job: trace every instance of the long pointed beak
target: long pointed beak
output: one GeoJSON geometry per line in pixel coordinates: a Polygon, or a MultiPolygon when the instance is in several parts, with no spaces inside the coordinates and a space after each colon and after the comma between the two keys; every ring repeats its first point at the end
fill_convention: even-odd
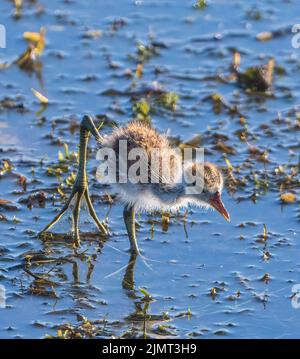
{"type": "Polygon", "coordinates": [[[221,200],[221,196],[219,192],[217,192],[217,193],[213,195],[209,202],[212,207],[216,210],[229,222],[230,222],[230,216],[221,200]]]}

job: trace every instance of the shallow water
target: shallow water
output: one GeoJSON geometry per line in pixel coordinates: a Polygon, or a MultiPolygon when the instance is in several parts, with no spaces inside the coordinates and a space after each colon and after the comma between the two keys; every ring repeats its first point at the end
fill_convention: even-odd
{"type": "MultiPolygon", "coordinates": [[[[299,21],[300,4],[296,1],[210,1],[204,10],[193,8],[193,1],[63,1],[55,0],[43,3],[43,12],[39,11],[40,2],[24,1],[21,18],[14,20],[12,1],[1,1],[0,22],[7,28],[7,49],[0,49],[0,63],[14,61],[27,47],[22,37],[23,31],[38,31],[41,26],[46,26],[46,47],[42,58],[42,79],[21,70],[15,65],[0,71],[0,147],[1,169],[5,160],[9,160],[14,169],[0,176],[0,198],[12,202],[0,207],[0,284],[6,288],[6,309],[0,309],[0,338],[56,336],[67,322],[76,331],[87,317],[93,328],[85,334],[98,337],[152,337],[297,338],[300,333],[300,310],[292,306],[292,285],[300,283],[299,201],[282,205],[279,192],[294,192],[299,198],[299,174],[288,178],[299,165],[299,89],[300,49],[292,49],[290,27],[299,21]],[[227,169],[222,151],[215,149],[218,138],[237,153],[226,155],[233,167],[233,175],[246,185],[233,185],[229,180],[224,191],[224,202],[233,219],[229,225],[215,212],[205,212],[195,208],[171,218],[168,230],[162,230],[160,214],[139,215],[138,241],[144,257],[132,264],[127,250],[129,245],[122,219],[123,208],[117,200],[110,206],[105,194],[110,188],[99,185],[94,176],[96,165],[94,147],[89,158],[90,188],[99,217],[103,218],[109,210],[108,223],[112,234],[106,242],[100,237],[86,214],[82,210],[81,229],[84,233],[78,255],[74,254],[69,235],[54,236],[51,241],[38,239],[37,234],[52,218],[62,205],[56,176],[46,176],[47,168],[58,163],[58,151],[64,152],[62,143],[67,143],[71,152],[77,150],[79,121],[84,112],[108,117],[103,131],[110,132],[109,122],[125,123],[133,116],[132,107],[134,102],[145,96],[155,80],[167,91],[176,92],[180,98],[175,112],[159,108],[151,116],[155,127],[182,141],[188,140],[200,132],[207,159],[227,169]],[[277,65],[272,95],[248,94],[234,82],[226,83],[216,80],[216,75],[228,76],[234,47],[241,53],[241,68],[264,63],[272,55],[277,65]],[[142,78],[126,76],[129,69],[134,76],[137,63],[137,43],[149,44],[151,37],[157,44],[158,54],[145,61],[142,78]],[[216,92],[220,93],[230,106],[236,105],[239,111],[246,119],[246,126],[240,120],[240,115],[222,107],[219,113],[214,113],[212,102],[206,98],[216,92]],[[43,114],[37,114],[40,105],[29,89],[34,87],[51,100],[43,114]],[[257,33],[271,30],[280,35],[267,42],[258,42],[255,37],[257,33]],[[268,153],[268,163],[261,162],[257,153],[249,152],[250,145],[268,153]],[[1,101],[8,97],[24,108],[7,108],[1,101]],[[86,37],[87,30],[102,30],[102,36],[95,38],[86,37]],[[27,178],[26,190],[19,184],[17,173],[27,178]],[[148,302],[138,288],[145,288],[154,300],[148,302]],[[40,283],[32,275],[47,276],[50,283],[40,283]],[[247,126],[248,144],[238,136],[247,126]],[[46,194],[46,204],[36,198],[39,191],[46,194]],[[281,164],[285,173],[276,175],[275,171],[281,164]],[[34,197],[32,208],[27,207],[30,194],[34,197]],[[263,241],[264,225],[267,229],[267,239],[263,241]],[[124,275],[130,288],[124,288],[124,275]],[[119,92],[114,96],[110,96],[113,89],[119,92]],[[134,285],[129,271],[134,274],[134,285]],[[258,11],[261,17],[255,20],[258,11]]],[[[64,221],[55,226],[55,231],[62,234],[71,231],[70,216],[65,216],[64,221]]],[[[68,172],[61,175],[63,182],[75,167],[72,162],[68,172]]]]}

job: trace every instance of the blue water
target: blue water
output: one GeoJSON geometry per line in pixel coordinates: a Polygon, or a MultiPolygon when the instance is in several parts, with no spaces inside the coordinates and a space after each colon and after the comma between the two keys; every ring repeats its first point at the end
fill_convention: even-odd
{"type": "MultiPolygon", "coordinates": [[[[0,23],[7,27],[7,49],[0,49],[0,63],[13,61],[27,48],[21,34],[26,31],[38,31],[42,25],[46,28],[46,47],[42,57],[42,80],[21,70],[15,65],[0,71],[1,102],[6,96],[23,104],[28,111],[24,112],[0,107],[0,158],[11,162],[14,172],[27,177],[27,190],[23,191],[16,177],[10,174],[0,175],[0,198],[11,201],[12,208],[0,205],[0,235],[0,284],[6,288],[6,309],[0,309],[0,338],[42,338],[46,335],[56,335],[61,324],[79,325],[76,314],[85,316],[92,321],[106,319],[106,329],[95,336],[143,336],[143,323],[130,317],[143,302],[139,286],[144,288],[154,297],[148,309],[153,318],[147,323],[147,336],[154,337],[294,338],[299,337],[300,310],[292,306],[292,285],[300,283],[299,202],[283,205],[279,201],[281,177],[275,175],[275,167],[285,166],[286,176],[299,165],[299,115],[292,109],[299,104],[299,79],[300,50],[291,47],[291,25],[300,22],[298,1],[210,1],[204,10],[195,9],[192,1],[81,1],[67,2],[56,0],[36,4],[24,1],[21,19],[13,19],[13,2],[2,1],[0,7],[0,23]],[[82,256],[76,258],[68,241],[55,240],[43,242],[35,236],[51,219],[62,204],[56,191],[58,178],[46,176],[46,169],[58,160],[58,151],[63,151],[62,143],[68,143],[70,151],[77,151],[78,127],[73,134],[69,129],[71,121],[78,123],[84,113],[106,115],[110,120],[121,124],[133,117],[132,108],[133,102],[129,95],[106,96],[102,93],[110,89],[127,92],[134,80],[138,89],[150,87],[155,81],[168,91],[176,92],[180,98],[176,111],[158,110],[151,115],[155,127],[185,142],[200,132],[202,143],[207,150],[207,159],[226,168],[223,154],[215,149],[216,134],[227,136],[226,144],[236,150],[236,155],[228,155],[236,178],[245,180],[246,185],[237,187],[235,194],[225,189],[223,198],[232,219],[230,225],[214,212],[205,212],[192,207],[187,215],[185,232],[182,216],[171,218],[168,232],[162,231],[160,215],[143,214],[139,218],[138,241],[147,262],[138,257],[134,270],[135,292],[123,289],[122,282],[129,256],[127,250],[129,245],[123,222],[121,204],[115,201],[109,214],[109,225],[112,235],[102,247],[98,235],[85,235],[81,248],[82,256]],[[273,96],[249,95],[234,83],[226,84],[214,79],[216,75],[228,76],[234,47],[241,53],[241,68],[264,63],[272,56],[285,71],[284,75],[275,74],[273,96]],[[219,92],[230,105],[235,104],[246,119],[249,135],[249,144],[269,153],[269,164],[262,163],[249,153],[248,145],[240,140],[236,131],[243,129],[238,115],[230,115],[225,108],[218,114],[213,112],[212,103],[205,98],[215,92],[219,92]],[[149,44],[149,36],[162,44],[157,55],[145,62],[142,79],[126,77],[125,73],[136,69],[136,43],[149,44]],[[49,279],[57,283],[55,290],[58,299],[32,289],[37,285],[33,277],[24,272],[24,268],[43,276],[50,270],[49,279]],[[39,207],[36,200],[31,210],[24,201],[39,190],[48,194],[45,208],[39,207]],[[49,98],[49,105],[42,115],[37,115],[40,105],[30,90],[32,86],[49,98]],[[250,200],[255,188],[253,171],[261,180],[268,176],[268,189],[257,188],[257,203],[250,200]],[[261,31],[279,31],[280,35],[267,42],[258,42],[255,35],[261,31]],[[28,256],[42,256],[52,262],[28,265],[28,256]],[[83,36],[87,30],[102,30],[100,38],[87,38],[83,36]],[[259,242],[264,223],[269,231],[266,243],[259,242]],[[87,277],[89,256],[95,266],[89,281],[87,277]],[[112,32],[113,21],[122,19],[125,25],[112,32]],[[262,19],[256,20],[250,15],[259,10],[262,19]],[[210,294],[211,288],[216,288],[217,294],[214,300],[210,294]],[[166,326],[168,335],[157,329],[160,325],[166,326]],[[267,272],[270,278],[268,283],[261,280],[267,272]],[[53,207],[51,197],[53,192],[57,198],[53,207]],[[91,75],[92,81],[83,81],[91,75]],[[43,12],[37,12],[41,4],[43,12]]],[[[110,206],[100,198],[110,189],[97,184],[94,175],[96,165],[94,148],[89,159],[90,184],[98,216],[103,218],[110,206]]],[[[97,233],[84,211],[80,230],[97,233]]],[[[70,221],[66,218],[54,230],[61,233],[70,231],[70,221]]],[[[293,177],[293,188],[283,188],[299,195],[299,175],[293,177]]],[[[53,293],[50,285],[43,288],[53,293]]],[[[110,132],[107,125],[102,131],[110,132]]]]}

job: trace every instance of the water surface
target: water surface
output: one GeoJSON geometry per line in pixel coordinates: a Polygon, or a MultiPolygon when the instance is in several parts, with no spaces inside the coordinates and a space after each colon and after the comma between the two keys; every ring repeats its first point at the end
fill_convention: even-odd
{"type": "Polygon", "coordinates": [[[21,18],[14,19],[12,1],[1,1],[0,22],[7,28],[7,49],[0,49],[0,63],[11,63],[27,48],[21,34],[26,31],[38,31],[42,25],[46,28],[46,48],[40,59],[42,63],[41,77],[22,71],[15,65],[0,71],[0,147],[1,169],[8,160],[14,169],[0,176],[0,199],[12,201],[0,207],[0,284],[6,288],[6,309],[0,309],[0,338],[43,338],[47,335],[55,336],[65,332],[66,327],[85,336],[118,337],[276,338],[299,338],[300,311],[292,307],[292,286],[300,282],[299,203],[281,204],[280,192],[291,192],[299,194],[299,142],[299,88],[300,50],[291,47],[291,26],[299,21],[300,4],[296,1],[210,1],[204,10],[195,9],[192,1],[151,0],[137,1],[69,1],[55,0],[50,2],[24,1],[21,18]],[[60,178],[47,175],[47,169],[58,163],[58,151],[64,152],[63,144],[67,143],[71,152],[77,152],[78,125],[83,114],[88,113],[107,119],[103,131],[110,132],[109,123],[123,124],[133,117],[132,104],[149,95],[148,89],[159,85],[166,91],[176,92],[180,98],[175,112],[155,106],[151,114],[153,126],[184,142],[199,134],[209,160],[227,169],[220,141],[230,148],[226,155],[234,169],[235,185],[228,181],[224,194],[224,201],[232,219],[230,225],[215,212],[206,212],[193,208],[171,217],[168,230],[163,231],[161,214],[142,214],[139,218],[138,238],[146,263],[140,258],[133,264],[127,251],[129,245],[122,218],[123,207],[116,198],[111,205],[106,193],[114,194],[95,180],[95,144],[92,140],[88,168],[92,196],[99,217],[103,218],[109,210],[108,222],[112,235],[106,242],[99,235],[83,209],[81,218],[82,244],[78,255],[74,254],[69,236],[71,211],[53,230],[63,235],[44,241],[37,238],[37,234],[61,208],[63,200],[57,190],[60,181],[64,182],[77,166],[72,162],[60,178]],[[225,83],[217,79],[229,75],[234,48],[241,52],[241,68],[266,63],[270,56],[275,58],[277,66],[272,95],[250,94],[239,88],[235,82],[225,83]],[[156,54],[145,61],[141,79],[134,75],[139,61],[137,47],[155,42],[156,54]],[[237,106],[238,114],[222,107],[217,114],[209,97],[217,91],[230,106],[237,106]],[[38,115],[40,105],[30,90],[32,86],[51,100],[45,111],[38,115]],[[268,42],[256,41],[256,35],[263,31],[273,31],[276,36],[268,42]],[[152,296],[153,301],[146,300],[138,288],[144,288],[152,296]],[[40,283],[31,274],[48,278],[52,282],[40,283]],[[15,104],[9,108],[2,103],[5,98],[11,99],[15,104]],[[19,175],[26,177],[26,188],[20,184],[19,175]],[[87,321],[92,325],[84,331],[81,326],[87,321]],[[41,191],[46,195],[46,201],[39,201],[41,191]],[[268,161],[260,161],[263,153],[268,154],[268,161]],[[242,140],[240,134],[247,132],[247,142],[242,140]],[[263,236],[265,224],[267,231],[267,239],[263,236]],[[248,150],[253,145],[259,152],[248,150]]]}

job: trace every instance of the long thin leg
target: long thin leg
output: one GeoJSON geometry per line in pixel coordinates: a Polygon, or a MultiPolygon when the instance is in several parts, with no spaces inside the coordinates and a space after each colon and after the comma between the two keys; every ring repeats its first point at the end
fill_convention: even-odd
{"type": "Polygon", "coordinates": [[[75,246],[78,247],[80,246],[80,240],[78,222],[79,224],[79,219],[80,207],[81,201],[83,194],[82,192],[78,192],[76,198],[74,207],[73,212],[74,236],[75,246]]]}
{"type": "Polygon", "coordinates": [[[90,198],[88,189],[87,189],[84,194],[85,198],[88,208],[89,213],[92,218],[95,222],[100,231],[101,232],[107,234],[107,230],[105,226],[98,218],[92,203],[91,198],[90,198]]]}
{"type": "Polygon", "coordinates": [[[135,221],[135,211],[134,206],[128,205],[126,205],[124,209],[123,215],[125,224],[130,242],[130,252],[133,254],[140,254],[136,238],[135,221]]]}
{"type": "Polygon", "coordinates": [[[74,194],[75,190],[74,192],[73,190],[69,198],[58,215],[56,215],[52,221],[45,227],[44,228],[38,235],[39,236],[44,232],[48,231],[48,230],[60,220],[63,215],[67,210],[68,209],[71,202],[73,198],[75,193],[74,194]]]}
{"type": "Polygon", "coordinates": [[[91,132],[97,141],[101,141],[102,138],[94,124],[93,119],[89,116],[84,116],[80,128],[80,135],[79,158],[79,166],[77,176],[70,196],[67,202],[63,207],[61,211],[39,234],[39,236],[44,232],[50,229],[53,225],[59,221],[68,208],[71,202],[75,195],[77,196],[73,213],[74,223],[74,234],[75,244],[78,245],[80,240],[79,236],[78,219],[79,221],[80,205],[82,197],[83,196],[86,198],[90,214],[96,223],[100,231],[105,235],[107,235],[107,231],[105,227],[99,220],[96,214],[88,194],[88,181],[87,179],[86,168],[87,146],[89,138],[89,135],[91,132]]]}

